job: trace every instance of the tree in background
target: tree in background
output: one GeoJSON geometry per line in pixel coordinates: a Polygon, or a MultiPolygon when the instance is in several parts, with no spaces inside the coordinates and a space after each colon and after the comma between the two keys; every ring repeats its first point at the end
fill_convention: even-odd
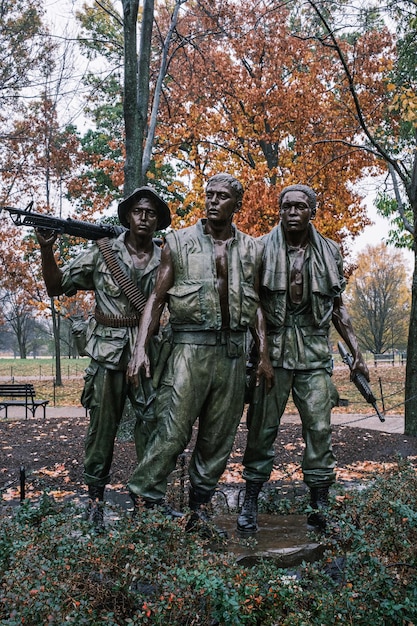
{"type": "Polygon", "coordinates": [[[15,110],[19,103],[18,96],[37,82],[39,68],[48,58],[51,52],[50,41],[44,36],[47,31],[42,20],[43,16],[43,10],[35,0],[3,0],[0,6],[0,101],[3,118],[3,122],[7,121],[6,111],[15,110]]]}
{"type": "Polygon", "coordinates": [[[417,58],[416,52],[417,28],[416,4],[414,0],[393,0],[386,5],[359,5],[350,12],[351,20],[355,14],[367,32],[370,23],[378,25],[382,33],[384,16],[388,18],[391,27],[396,28],[397,45],[393,55],[390,49],[375,70],[376,81],[385,85],[385,89],[376,95],[373,84],[364,85],[362,76],[357,70],[356,64],[358,57],[363,55],[356,38],[352,36],[353,26],[341,21],[344,13],[339,13],[339,20],[334,20],[335,15],[329,15],[327,1],[308,0],[316,21],[312,20],[301,30],[304,37],[307,29],[311,38],[333,54],[335,65],[335,83],[340,86],[341,99],[339,105],[348,111],[358,130],[353,141],[348,141],[344,136],[333,133],[322,138],[322,142],[346,146],[373,155],[386,172],[388,200],[378,200],[385,209],[395,208],[402,222],[403,228],[410,236],[414,253],[414,269],[412,283],[410,320],[407,347],[407,358],[405,392],[405,434],[417,436],[417,247],[415,243],[417,216],[417,58]]]}
{"type": "MultiPolygon", "coordinates": [[[[360,178],[366,169],[374,165],[374,159],[355,151],[317,142],[327,132],[343,132],[351,140],[356,132],[332,91],[334,80],[334,66],[327,50],[317,55],[317,46],[290,34],[294,16],[291,3],[281,4],[242,2],[216,2],[199,0],[180,23],[177,30],[184,43],[169,65],[170,80],[166,87],[166,97],[159,126],[159,141],[154,150],[167,148],[183,166],[181,174],[190,178],[191,193],[184,199],[191,211],[182,219],[186,223],[195,219],[195,213],[202,213],[201,189],[208,176],[222,169],[227,169],[240,179],[247,190],[244,201],[246,209],[236,216],[241,229],[256,235],[267,232],[278,221],[277,194],[285,184],[302,181],[313,186],[318,193],[321,209],[317,217],[318,226],[323,233],[342,242],[349,232],[354,237],[368,221],[359,196],[353,192],[351,181],[360,178]],[[210,38],[201,35],[211,32],[210,38]]],[[[366,76],[374,71],[364,56],[357,70],[366,76]]],[[[365,47],[369,52],[375,47],[383,48],[376,35],[365,47]]]]}
{"type": "Polygon", "coordinates": [[[388,162],[389,174],[382,185],[377,198],[376,204],[379,214],[391,220],[391,227],[387,241],[397,247],[412,249],[415,232],[415,217],[413,213],[415,209],[415,170],[416,166],[415,153],[417,126],[417,8],[414,0],[391,0],[387,8],[390,13],[390,19],[395,26],[397,35],[396,41],[397,61],[387,77],[387,87],[391,95],[391,100],[388,110],[389,121],[396,124],[395,133],[391,134],[392,128],[388,125],[385,132],[389,155],[401,165],[402,174],[393,162],[388,162]]]}
{"type": "MultiPolygon", "coordinates": [[[[69,331],[70,320],[82,317],[86,318],[93,309],[92,293],[79,294],[70,298],[66,297],[50,299],[47,295],[42,276],[39,249],[33,233],[23,236],[21,230],[9,225],[8,234],[0,243],[0,289],[3,305],[0,317],[3,332],[10,331],[15,339],[17,348],[13,347],[21,358],[26,358],[31,351],[35,356],[38,352],[39,337],[44,347],[47,336],[48,349],[52,349],[55,356],[55,382],[58,387],[63,384],[60,364],[61,344],[70,357],[74,354],[74,340],[69,331]],[[46,324],[46,320],[52,320],[50,329],[46,324]]],[[[69,258],[70,250],[73,254],[77,248],[73,245],[65,247],[68,238],[63,237],[58,240],[63,254],[69,258]]],[[[5,344],[2,340],[2,345],[11,346],[5,333],[5,344]]]]}
{"type": "Polygon", "coordinates": [[[3,305],[2,312],[2,321],[3,325],[7,326],[13,331],[16,341],[20,358],[26,359],[28,354],[28,344],[31,338],[31,332],[33,329],[34,313],[35,311],[22,296],[20,290],[16,289],[8,292],[2,290],[1,295],[3,305]]]}
{"type": "Polygon", "coordinates": [[[401,251],[388,248],[385,243],[373,246],[369,245],[357,256],[357,267],[350,277],[346,292],[346,300],[356,333],[362,349],[375,353],[383,353],[394,348],[400,350],[405,350],[407,343],[411,298],[407,268],[401,251]]]}
{"type": "Polygon", "coordinates": [[[26,146],[28,139],[23,131],[16,126],[17,121],[24,118],[26,114],[26,103],[33,95],[38,93],[38,87],[46,68],[50,69],[55,48],[49,36],[47,28],[43,22],[43,11],[39,4],[30,0],[7,0],[1,3],[0,15],[0,121],[2,128],[0,139],[0,169],[3,185],[1,196],[2,200],[9,198],[13,191],[17,179],[21,176],[21,172],[17,172],[19,161],[18,157],[10,173],[9,164],[2,154],[15,152],[16,142],[22,141],[26,146]]]}
{"type": "Polygon", "coordinates": [[[41,99],[30,103],[21,118],[14,122],[12,128],[13,137],[7,143],[0,156],[2,181],[7,190],[7,195],[3,196],[3,201],[10,205],[15,201],[22,207],[22,198],[34,200],[37,212],[44,210],[60,215],[62,205],[62,196],[65,192],[65,185],[70,182],[76,173],[83,156],[77,135],[74,127],[60,128],[56,104],[45,93],[41,99]]]}
{"type": "Polygon", "coordinates": [[[3,304],[0,314],[0,323],[4,330],[10,330],[15,339],[14,348],[21,358],[26,358],[28,353],[36,344],[36,331],[43,327],[43,320],[42,307],[38,307],[38,302],[43,302],[46,296],[42,283],[38,285],[35,276],[36,267],[30,264],[24,248],[19,248],[20,256],[15,246],[10,245],[13,240],[13,227],[7,240],[8,246],[2,240],[0,248],[0,265],[1,269],[0,288],[0,296],[3,304]]]}
{"type": "MultiPolygon", "coordinates": [[[[32,45],[41,32],[44,54],[37,57],[36,73],[38,82],[27,93],[27,99],[20,99],[14,115],[7,121],[8,137],[0,152],[0,175],[3,185],[1,199],[5,204],[23,207],[32,199],[36,211],[52,213],[61,216],[64,197],[78,172],[84,156],[75,127],[62,122],[62,113],[67,103],[66,93],[72,77],[71,55],[68,42],[61,46],[51,43],[47,29],[38,17],[38,31],[32,31],[32,45]]],[[[62,384],[60,351],[61,347],[60,326],[62,306],[57,300],[47,298],[40,272],[36,272],[37,264],[37,248],[34,244],[33,231],[28,234],[22,229],[14,229],[8,214],[3,214],[0,223],[1,242],[0,247],[2,257],[5,261],[0,268],[0,286],[8,292],[14,288],[18,290],[20,305],[38,310],[41,316],[47,311],[52,315],[56,371],[55,376],[57,386],[62,384]],[[20,280],[15,276],[20,269],[20,280]]],[[[59,245],[70,250],[69,239],[61,239],[59,245]]]]}
{"type": "MultiPolygon", "coordinates": [[[[64,186],[74,175],[82,155],[74,129],[70,128],[60,129],[56,104],[45,91],[43,97],[30,103],[26,108],[26,113],[23,119],[16,120],[13,125],[15,138],[9,141],[1,156],[3,165],[1,176],[8,186],[10,198],[18,198],[18,206],[22,204],[20,198],[32,198],[36,203],[36,210],[60,214],[60,208],[51,207],[52,199],[57,197],[61,202],[64,186]]],[[[4,230],[5,234],[0,245],[10,252],[11,232],[15,233],[11,250],[18,256],[24,250],[24,258],[31,266],[30,250],[33,250],[33,230],[27,239],[26,232],[10,227],[10,219],[7,214],[0,224],[0,228],[4,230]]],[[[52,315],[55,344],[56,370],[55,376],[57,386],[63,385],[60,364],[60,324],[59,309],[55,305],[54,299],[48,299],[52,315]]],[[[21,292],[21,299],[26,293],[26,299],[39,303],[43,307],[43,299],[35,297],[35,293],[44,292],[42,278],[33,271],[25,275],[33,280],[21,292]]],[[[17,258],[12,259],[0,269],[0,284],[7,287],[10,282],[11,268],[18,268],[21,264],[17,258]]]]}
{"type": "MultiPolygon", "coordinates": [[[[159,185],[166,166],[176,167],[177,181],[169,182],[168,189],[175,199],[171,204],[178,214],[174,219],[174,226],[182,226],[195,221],[203,212],[202,189],[207,178],[216,171],[227,169],[241,180],[246,187],[245,208],[237,218],[242,229],[257,235],[266,232],[277,222],[277,192],[285,184],[301,180],[315,187],[321,200],[321,210],[317,219],[319,228],[342,243],[356,236],[368,222],[360,197],[351,184],[371,169],[376,171],[378,167],[373,156],[348,147],[358,130],[349,113],[341,104],[339,94],[332,91],[334,84],[334,66],[332,54],[327,50],[317,53],[317,43],[290,35],[300,3],[278,4],[224,1],[218,2],[200,0],[193,3],[185,3],[182,12],[177,15],[175,32],[169,37],[174,19],[174,11],[159,2],[157,6],[150,67],[150,101],[157,104],[156,87],[160,88],[161,99],[157,112],[157,122],[148,177],[159,185]],[[326,133],[343,134],[346,141],[343,147],[319,141],[326,133]],[[160,72],[161,47],[167,53],[165,74],[160,72]],[[186,181],[186,188],[180,189],[178,181],[186,181]]],[[[375,29],[363,37],[357,36],[361,52],[355,62],[367,89],[371,84],[374,95],[384,88],[382,78],[378,74],[391,44],[389,34],[375,29]]],[[[86,10],[83,23],[96,55],[107,45],[102,12],[96,7],[86,10]]],[[[111,138],[113,148],[119,145],[120,150],[115,159],[106,159],[107,170],[120,177],[123,140],[120,134],[111,138]]],[[[121,55],[121,48],[109,41],[115,72],[117,52],[121,55]]],[[[149,128],[153,128],[155,109],[148,113],[149,128]]]]}
{"type": "Polygon", "coordinates": [[[129,195],[135,188],[145,183],[150,169],[160,99],[168,61],[168,53],[179,15],[180,6],[187,0],[176,0],[166,9],[169,14],[169,25],[164,34],[159,29],[153,40],[153,33],[155,6],[154,0],[144,0],[139,16],[139,0],[122,0],[122,16],[111,0],[105,0],[92,6],[86,5],[77,15],[87,35],[81,38],[81,45],[88,55],[95,57],[102,56],[111,69],[116,72],[123,84],[123,88],[115,89],[114,76],[108,76],[100,85],[91,73],[88,78],[103,92],[111,87],[117,108],[123,114],[123,137],[119,136],[120,153],[124,159],[117,159],[119,165],[113,175],[114,180],[123,185],[125,196],[129,195]],[[138,39],[138,29],[140,25],[140,35],[138,39]]]}
{"type": "Polygon", "coordinates": [[[1,290],[0,293],[3,305],[0,321],[2,328],[5,341],[4,347],[0,342],[2,349],[8,347],[14,351],[21,359],[26,359],[30,353],[35,357],[41,353],[50,338],[49,330],[45,319],[41,318],[35,306],[29,304],[27,299],[23,297],[21,291],[16,289],[12,291],[1,290]]]}
{"type": "Polygon", "coordinates": [[[14,358],[16,358],[18,351],[16,343],[14,334],[10,326],[0,323],[0,352],[8,354],[13,354],[14,358]]]}

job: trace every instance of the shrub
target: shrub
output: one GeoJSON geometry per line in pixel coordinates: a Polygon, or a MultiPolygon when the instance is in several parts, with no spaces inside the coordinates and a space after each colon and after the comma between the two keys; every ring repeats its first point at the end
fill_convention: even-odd
{"type": "Polygon", "coordinates": [[[361,626],[406,626],[417,622],[417,509],[417,480],[414,467],[401,460],[395,471],[381,476],[366,489],[344,493],[333,504],[332,511],[340,531],[325,536],[326,551],[324,559],[313,564],[304,564],[295,571],[280,570],[270,561],[261,562],[255,567],[245,568],[236,564],[225,543],[216,544],[184,532],[184,522],[171,522],[152,511],[145,511],[133,520],[121,513],[110,525],[106,533],[96,534],[82,517],[78,509],[69,504],[59,505],[45,493],[37,506],[25,502],[16,512],[4,511],[1,516],[0,555],[0,624],[9,626],[46,624],[60,626],[67,624],[96,626],[104,624],[115,626],[145,624],[162,625],[213,625],[317,626],[339,624],[361,626]]]}

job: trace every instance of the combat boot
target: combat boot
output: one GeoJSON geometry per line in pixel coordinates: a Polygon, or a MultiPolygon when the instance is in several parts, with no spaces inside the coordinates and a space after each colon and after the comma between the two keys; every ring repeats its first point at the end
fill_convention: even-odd
{"type": "Polygon", "coordinates": [[[258,531],[258,497],[263,485],[263,482],[256,482],[247,480],[246,485],[245,496],[241,512],[237,520],[237,527],[238,531],[246,533],[254,533],[258,531]]]}
{"type": "Polygon", "coordinates": [[[211,518],[210,502],[214,492],[214,490],[208,491],[201,490],[190,487],[189,494],[189,507],[191,511],[191,514],[187,522],[185,529],[186,532],[198,531],[204,538],[212,538],[216,536],[226,538],[227,536],[227,532],[215,526],[212,521],[211,518]]]}
{"type": "Polygon", "coordinates": [[[307,519],[308,525],[312,526],[321,531],[326,530],[327,524],[327,512],[329,505],[329,486],[324,486],[322,487],[310,487],[310,502],[311,506],[314,511],[308,514],[307,519]]]}
{"type": "Polygon", "coordinates": [[[90,521],[95,529],[99,531],[103,530],[105,526],[104,521],[104,495],[105,487],[90,485],[88,485],[88,490],[89,500],[86,507],[83,518],[87,521],[90,521]]]}
{"type": "Polygon", "coordinates": [[[152,501],[146,500],[137,495],[132,492],[128,492],[133,503],[133,508],[132,517],[136,517],[139,511],[141,504],[146,510],[154,509],[158,511],[167,518],[173,520],[181,518],[185,515],[184,514],[174,509],[163,499],[156,501],[152,501]]]}

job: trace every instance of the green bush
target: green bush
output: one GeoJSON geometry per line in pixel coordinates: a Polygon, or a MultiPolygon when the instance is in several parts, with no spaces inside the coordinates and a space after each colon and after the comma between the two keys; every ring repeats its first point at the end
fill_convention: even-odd
{"type": "Polygon", "coordinates": [[[394,472],[381,476],[365,489],[345,492],[334,501],[331,512],[338,528],[324,537],[326,551],[323,559],[313,564],[304,564],[292,572],[277,568],[271,561],[260,562],[256,567],[246,568],[236,564],[225,543],[216,544],[184,532],[185,521],[171,522],[152,511],[145,511],[133,520],[127,515],[119,514],[104,533],[95,533],[73,505],[59,505],[45,493],[37,506],[25,501],[17,511],[4,510],[1,516],[0,553],[0,625],[76,625],[205,625],[325,626],[334,624],[362,626],[410,626],[417,622],[417,476],[412,465],[402,460],[394,472]]]}

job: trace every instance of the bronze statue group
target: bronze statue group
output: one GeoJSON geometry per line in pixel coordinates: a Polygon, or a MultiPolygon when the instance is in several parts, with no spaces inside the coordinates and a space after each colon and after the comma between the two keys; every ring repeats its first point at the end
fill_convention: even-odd
{"type": "Polygon", "coordinates": [[[150,186],[140,187],[118,205],[118,217],[127,230],[115,238],[104,240],[108,252],[103,254],[103,240],[94,243],[61,269],[52,252],[56,234],[37,230],[41,250],[43,275],[49,295],[74,294],[79,290],[94,290],[97,308],[89,320],[85,352],[92,358],[86,370],[82,402],[89,411],[90,420],[85,443],[84,476],[90,498],[85,515],[98,530],[104,527],[104,493],[110,474],[115,439],[127,397],[136,414],[135,437],[137,465],[127,484],[136,516],[145,508],[157,508],[170,519],[183,516],[166,502],[167,484],[178,457],[189,444],[197,419],[198,430],[189,465],[189,496],[186,531],[204,529],[210,525],[210,502],[227,463],[244,409],[248,345],[253,342],[256,352],[255,385],[247,411],[247,443],[243,461],[243,477],[246,482],[245,499],[237,520],[237,530],[248,535],[258,530],[258,498],[264,483],[269,480],[275,458],[274,443],[290,392],[300,415],[305,449],[302,464],[303,478],[312,499],[307,523],[319,531],[326,530],[329,488],[335,481],[335,461],[331,440],[331,411],[339,398],[332,380],[332,358],[329,345],[329,330],[332,322],[353,356],[352,370],[370,378],[342,298],[345,283],[341,253],[336,243],[320,234],[311,223],[316,213],[316,193],[306,185],[291,185],[282,190],[278,199],[279,224],[266,235],[256,239],[238,230],[232,219],[241,208],[244,190],[240,182],[226,172],[210,177],[205,188],[205,217],[191,227],[169,231],[161,248],[152,240],[156,231],[167,229],[171,222],[169,207],[150,186]],[[162,349],[160,322],[166,306],[169,312],[169,352],[162,349]],[[164,366],[156,386],[153,374],[164,354],[164,366]],[[138,309],[139,295],[146,304],[138,309]]]}

